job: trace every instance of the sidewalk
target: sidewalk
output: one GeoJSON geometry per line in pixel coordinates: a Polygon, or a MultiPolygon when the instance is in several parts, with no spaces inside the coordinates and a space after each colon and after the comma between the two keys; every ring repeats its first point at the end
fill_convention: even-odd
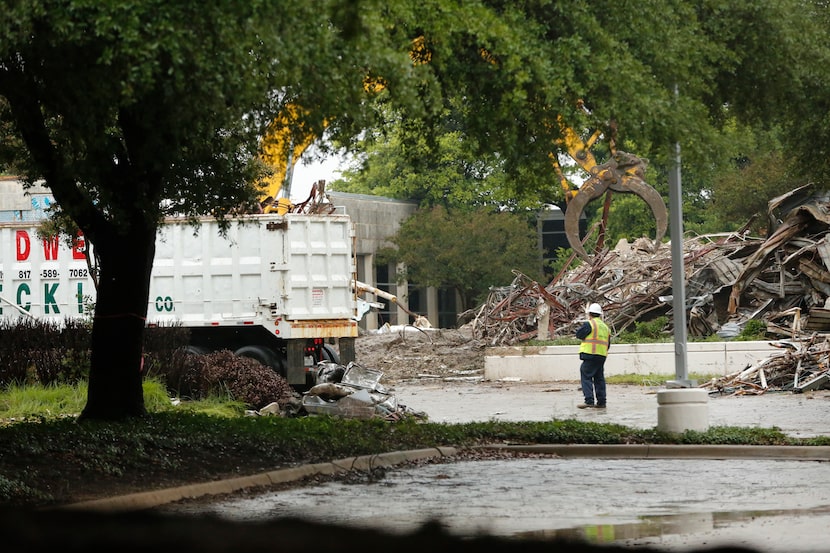
{"type": "MultiPolygon", "coordinates": [[[[578,382],[564,381],[537,383],[493,381],[489,382],[438,381],[434,382],[401,383],[394,386],[394,394],[400,404],[425,413],[431,422],[460,423],[491,420],[516,421],[577,420],[619,424],[635,428],[653,428],[657,426],[657,392],[663,388],[658,386],[608,385],[607,410],[578,409],[577,405],[583,401],[578,382]]],[[[786,392],[771,392],[755,396],[710,396],[708,404],[709,426],[729,426],[771,428],[776,427],[789,436],[801,438],[830,435],[830,390],[820,390],[801,394],[786,392]]]]}

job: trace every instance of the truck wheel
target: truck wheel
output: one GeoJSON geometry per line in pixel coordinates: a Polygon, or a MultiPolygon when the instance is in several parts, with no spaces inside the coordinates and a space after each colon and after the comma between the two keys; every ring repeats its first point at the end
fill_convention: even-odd
{"type": "Polygon", "coordinates": [[[340,364],[339,356],[335,350],[328,344],[323,344],[321,348],[322,354],[322,360],[329,361],[340,364]]]}
{"type": "MultiPolygon", "coordinates": [[[[326,344],[323,344],[320,349],[320,359],[315,360],[316,364],[322,361],[329,361],[339,365],[340,363],[338,354],[332,347],[326,344]]],[[[306,375],[306,388],[310,388],[317,384],[316,371],[309,371],[306,375]]]]}
{"type": "Polygon", "coordinates": [[[194,345],[189,345],[184,347],[185,353],[195,355],[204,355],[210,353],[210,350],[206,347],[194,345]]]}
{"type": "Polygon", "coordinates": [[[269,348],[261,346],[243,346],[234,352],[235,356],[252,358],[264,365],[270,367],[279,373],[281,368],[281,364],[278,356],[269,348]]]}

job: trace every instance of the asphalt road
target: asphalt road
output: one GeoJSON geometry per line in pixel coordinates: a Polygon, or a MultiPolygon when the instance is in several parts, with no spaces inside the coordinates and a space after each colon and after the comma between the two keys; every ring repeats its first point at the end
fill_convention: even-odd
{"type": "Polygon", "coordinates": [[[379,482],[357,484],[336,482],[220,502],[201,507],[199,512],[247,522],[290,516],[326,523],[378,529],[395,533],[411,532],[429,520],[439,520],[451,533],[462,536],[489,535],[541,538],[564,538],[669,551],[718,546],[740,546],[770,553],[826,551],[826,534],[830,518],[830,474],[826,463],[812,461],[663,459],[659,460],[547,458],[475,461],[392,470],[379,482]]]}
{"type": "MultiPolygon", "coordinates": [[[[228,500],[206,505],[176,507],[178,512],[209,513],[239,521],[294,516],[333,523],[405,533],[434,518],[458,535],[486,534],[519,537],[562,537],[629,547],[681,551],[733,544],[769,553],[829,551],[825,535],[830,521],[830,468],[827,461],[757,459],[744,457],[728,459],[639,459],[571,458],[553,456],[527,459],[470,461],[391,470],[378,482],[345,483],[340,482],[228,500]]],[[[610,386],[607,411],[576,409],[582,398],[576,382],[542,384],[463,382],[398,384],[394,392],[399,402],[411,409],[424,412],[432,422],[464,422],[488,420],[543,420],[571,418],[646,428],[657,425],[656,387],[610,386]]],[[[755,396],[709,398],[709,425],[775,427],[793,436],[830,435],[830,391],[798,395],[779,393],[755,396]]]]}

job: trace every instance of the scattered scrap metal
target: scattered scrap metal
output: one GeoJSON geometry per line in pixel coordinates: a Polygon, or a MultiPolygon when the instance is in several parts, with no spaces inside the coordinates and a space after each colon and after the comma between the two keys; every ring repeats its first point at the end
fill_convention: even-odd
{"type": "MultiPolygon", "coordinates": [[[[319,415],[363,419],[380,418],[387,421],[395,422],[408,418],[426,419],[426,415],[422,412],[414,410],[398,402],[396,396],[379,383],[383,372],[365,367],[355,362],[351,362],[345,366],[329,361],[323,361],[317,364],[317,384],[302,395],[289,414],[286,409],[277,407],[279,414],[288,416],[319,415]]],[[[266,407],[259,414],[278,414],[266,407]]]]}
{"type": "Polygon", "coordinates": [[[329,214],[335,212],[335,207],[331,201],[326,191],[326,184],[325,180],[319,180],[313,183],[309,195],[307,199],[290,207],[289,211],[296,213],[315,214],[329,214]]]}
{"type": "MultiPolygon", "coordinates": [[[[765,238],[752,237],[745,231],[688,237],[684,240],[685,304],[689,337],[704,337],[718,334],[723,340],[736,336],[749,320],[764,321],[768,337],[783,340],[777,345],[787,351],[737,373],[703,385],[722,391],[739,389],[745,393],[759,393],[772,388],[802,391],[828,385],[830,313],[830,197],[806,185],[769,201],[769,235],[765,238]]],[[[671,245],[642,238],[631,244],[622,239],[613,250],[604,249],[568,270],[575,257],[545,286],[518,272],[510,286],[491,289],[489,297],[473,316],[474,337],[486,342],[488,346],[513,345],[529,340],[572,336],[585,317],[584,310],[591,303],[600,303],[614,335],[665,315],[667,322],[663,332],[673,334],[671,245]]]]}

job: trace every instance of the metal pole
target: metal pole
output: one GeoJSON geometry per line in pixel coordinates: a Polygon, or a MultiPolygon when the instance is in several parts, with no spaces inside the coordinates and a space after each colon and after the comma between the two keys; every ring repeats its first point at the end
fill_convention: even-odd
{"type": "MultiPolygon", "coordinates": [[[[295,150],[293,137],[289,139],[289,145],[288,154],[286,162],[286,170],[282,187],[281,192],[283,198],[290,200],[290,196],[293,177],[293,170],[295,162],[294,155],[295,150]]],[[[275,202],[279,198],[274,198],[275,202]]]]}
{"type": "Polygon", "coordinates": [[[696,382],[692,382],[688,379],[687,358],[687,328],[685,302],[685,279],[683,241],[681,178],[680,145],[678,141],[674,146],[673,166],[669,174],[670,224],[672,267],[673,317],[675,352],[675,371],[676,379],[667,383],[670,387],[691,387],[696,386],[696,382]]]}

